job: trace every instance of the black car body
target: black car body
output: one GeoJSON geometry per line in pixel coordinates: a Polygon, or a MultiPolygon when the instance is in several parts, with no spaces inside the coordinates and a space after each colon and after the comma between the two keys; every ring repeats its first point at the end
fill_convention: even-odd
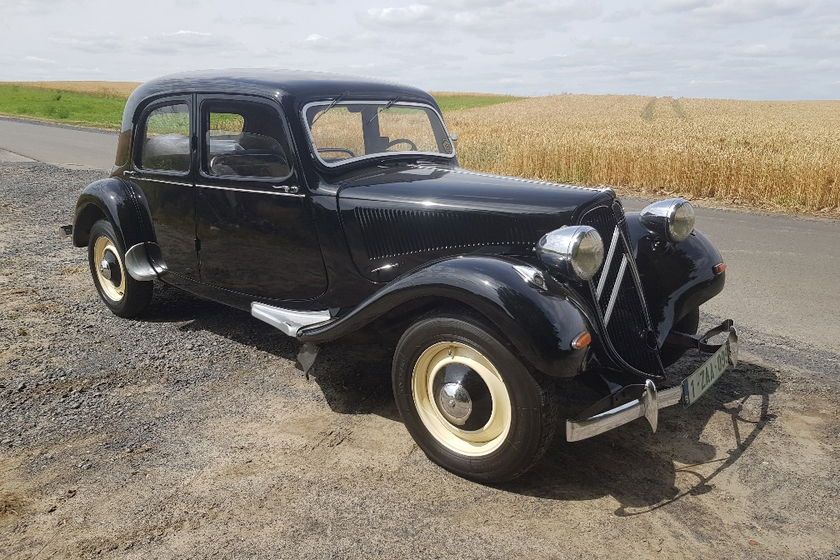
{"type": "MultiPolygon", "coordinates": [[[[696,229],[686,201],[666,201],[639,213],[625,213],[614,192],[476,173],[460,168],[435,98],[416,88],[316,73],[234,70],[173,75],[142,84],[127,100],[112,176],[89,185],[78,200],[72,233],[75,246],[88,246],[94,281],[105,303],[118,315],[136,315],[148,301],[150,280],[157,279],[198,295],[244,310],[304,342],[301,362],[309,368],[319,345],[375,325],[385,325],[398,335],[417,321],[443,316],[481,328],[500,348],[481,347],[456,325],[450,339],[462,341],[448,356],[468,355],[461,370],[479,369],[487,355],[513,356],[535,382],[544,406],[554,379],[584,376],[603,384],[605,399],[582,404],[580,416],[566,421],[567,439],[582,439],[644,415],[655,429],[657,409],[689,398],[684,384],[656,392],[667,377],[665,367],[688,346],[726,354],[721,365],[705,374],[712,383],[736,357],[737,339],[730,321],[715,331],[729,335],[725,344],[712,347],[696,332],[698,306],[723,290],[725,265],[715,247],[696,229]],[[593,260],[601,242],[601,264],[593,274],[576,275],[573,259],[555,244],[568,241],[572,253],[586,233],[593,260]],[[672,229],[690,220],[691,232],[675,240],[672,229]],[[387,130],[417,132],[413,138],[395,138],[387,130]]],[[[490,426],[496,402],[509,396],[516,416],[516,384],[502,375],[501,393],[468,395],[466,379],[450,367],[443,382],[429,372],[429,394],[438,407],[452,406],[455,416],[429,405],[430,423],[443,418],[455,424],[440,429],[470,442],[438,445],[423,429],[423,417],[405,423],[429,456],[454,472],[482,480],[501,480],[521,474],[538,457],[548,435],[540,433],[537,442],[503,440],[485,453],[473,453],[478,444],[460,422],[488,406],[483,422],[490,426]],[[518,445],[526,459],[507,459],[518,445]]],[[[401,346],[395,359],[395,389],[402,414],[424,403],[407,385],[423,354],[411,355],[405,384],[397,379],[401,346]]],[[[499,429],[498,437],[517,431],[511,423],[499,429]]],[[[543,423],[529,431],[551,431],[543,423]]]]}

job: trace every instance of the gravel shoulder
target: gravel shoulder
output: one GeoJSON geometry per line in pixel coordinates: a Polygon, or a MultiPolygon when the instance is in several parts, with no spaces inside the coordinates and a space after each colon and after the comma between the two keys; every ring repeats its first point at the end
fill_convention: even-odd
{"type": "MultiPolygon", "coordinates": [[[[376,346],[333,345],[325,349],[310,380],[293,367],[297,343],[243,313],[158,285],[154,307],[139,321],[111,316],[93,289],[84,252],[58,236],[57,227],[70,222],[77,192],[103,173],[28,163],[7,163],[0,165],[0,547],[6,558],[398,558],[405,557],[512,558],[646,558],[658,552],[669,558],[834,558],[840,555],[840,447],[840,355],[745,329],[742,363],[692,408],[664,410],[656,435],[641,421],[578,444],[555,443],[538,469],[512,484],[492,488],[462,480],[436,467],[418,450],[400,422],[390,393],[388,351],[376,346]]],[[[680,367],[694,368],[702,358],[687,356],[680,367]]]]}

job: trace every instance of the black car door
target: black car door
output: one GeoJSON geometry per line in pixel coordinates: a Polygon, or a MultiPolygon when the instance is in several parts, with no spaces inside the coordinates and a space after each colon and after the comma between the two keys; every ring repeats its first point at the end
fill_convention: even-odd
{"type": "Polygon", "coordinates": [[[198,95],[200,159],[196,188],[196,213],[202,283],[260,298],[298,300],[315,298],[326,290],[326,273],[315,229],[310,200],[297,169],[287,127],[276,102],[249,96],[198,95]]]}
{"type": "Polygon", "coordinates": [[[195,234],[193,174],[195,161],[193,137],[195,133],[193,114],[193,95],[169,97],[148,106],[141,114],[136,127],[134,144],[133,169],[129,175],[132,181],[141,188],[148,204],[158,245],[170,273],[197,281],[199,276],[195,234]]]}

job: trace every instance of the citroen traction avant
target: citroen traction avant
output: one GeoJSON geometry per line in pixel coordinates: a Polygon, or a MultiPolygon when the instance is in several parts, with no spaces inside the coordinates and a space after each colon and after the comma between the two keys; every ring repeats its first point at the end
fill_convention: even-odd
{"type": "Polygon", "coordinates": [[[695,402],[737,359],[737,335],[731,319],[698,336],[699,306],[723,290],[726,269],[718,250],[695,228],[692,204],[680,198],[655,202],[639,213],[626,212],[612,190],[586,188],[477,173],[459,168],[454,146],[433,96],[412,87],[326,74],[261,70],[231,70],[173,75],[142,84],[127,100],[111,177],[89,184],[78,199],[74,224],[65,228],[77,247],[87,247],[93,282],[104,303],[119,317],[139,316],[150,302],[154,279],[245,311],[300,341],[299,367],[309,371],[321,344],[366,332],[393,346],[392,383],[396,403],[408,431],[430,459],[458,475],[485,482],[500,482],[520,476],[538,461],[559,427],[568,441],[580,441],[644,416],[655,432],[660,408],[695,402]],[[690,347],[713,354],[693,375],[675,379],[668,368],[690,347]]]}

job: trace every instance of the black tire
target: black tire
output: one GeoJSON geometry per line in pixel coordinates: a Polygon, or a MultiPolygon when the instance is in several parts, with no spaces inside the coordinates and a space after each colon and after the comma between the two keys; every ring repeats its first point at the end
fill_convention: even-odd
{"type": "Polygon", "coordinates": [[[109,221],[100,218],[91,228],[88,246],[88,260],[94,284],[102,300],[115,315],[128,318],[136,316],[146,308],[151,300],[153,292],[153,281],[137,281],[128,274],[125,268],[125,249],[120,238],[109,221]],[[112,277],[113,281],[106,278],[99,272],[101,260],[102,244],[106,245],[104,252],[112,264],[109,273],[112,277]]]}
{"type": "MultiPolygon", "coordinates": [[[[559,408],[556,390],[553,381],[537,373],[533,373],[500,341],[501,337],[482,325],[480,320],[465,316],[440,315],[422,318],[408,328],[399,341],[395,352],[392,372],[395,400],[406,427],[417,444],[433,462],[464,478],[486,483],[497,483],[511,480],[523,474],[538,462],[553,439],[558,423],[559,408]],[[493,414],[508,418],[507,430],[487,444],[488,452],[477,455],[464,454],[452,446],[470,446],[447,432],[446,421],[434,399],[424,396],[427,402],[419,405],[425,412],[426,421],[437,427],[436,422],[444,426],[444,437],[436,436],[421,416],[414,394],[415,370],[429,379],[419,386],[432,387],[437,378],[435,374],[422,374],[428,353],[441,355],[448,350],[435,350],[453,344],[468,356],[483,357],[493,366],[501,379],[509,401],[509,409],[503,399],[491,398],[493,414]],[[505,414],[499,413],[504,405],[505,414]],[[444,442],[450,437],[450,445],[444,442]]],[[[469,434],[480,433],[494,422],[491,416],[486,425],[469,434]]],[[[469,423],[476,412],[471,407],[467,417],[469,423]]],[[[451,371],[439,366],[438,372],[451,371]]],[[[451,363],[445,359],[435,363],[451,363]]],[[[453,360],[451,348],[448,355],[453,360]]],[[[435,393],[430,387],[428,394],[435,393]]]]}
{"type": "MultiPolygon", "coordinates": [[[[672,330],[688,334],[696,334],[699,327],[699,307],[690,311],[685,315],[673,326],[672,330]]],[[[660,354],[663,365],[667,367],[673,364],[683,356],[687,349],[685,348],[665,344],[660,351],[660,354]]]]}

